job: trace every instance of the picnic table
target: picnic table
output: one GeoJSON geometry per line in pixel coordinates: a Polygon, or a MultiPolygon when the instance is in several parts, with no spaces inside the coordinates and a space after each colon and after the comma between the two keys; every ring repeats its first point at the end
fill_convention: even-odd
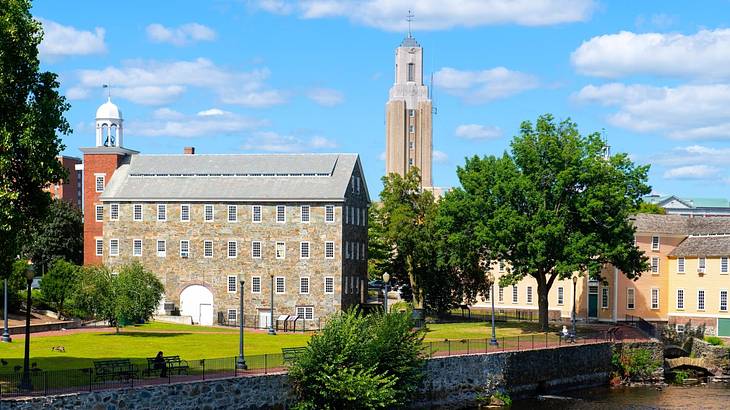
{"type": "Polygon", "coordinates": [[[93,362],[94,368],[95,379],[103,381],[112,380],[128,380],[137,378],[137,367],[128,359],[111,359],[109,360],[97,360],[93,362]]]}

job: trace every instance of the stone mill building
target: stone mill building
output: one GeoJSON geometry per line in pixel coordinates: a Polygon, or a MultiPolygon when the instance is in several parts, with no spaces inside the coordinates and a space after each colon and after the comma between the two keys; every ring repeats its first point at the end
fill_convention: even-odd
{"type": "Polygon", "coordinates": [[[358,154],[196,154],[193,147],[185,148],[184,153],[171,155],[145,155],[122,146],[123,124],[121,111],[109,100],[97,110],[96,147],[83,148],[85,264],[103,264],[112,268],[136,260],[158,276],[165,286],[164,305],[160,310],[175,311],[199,324],[238,323],[239,292],[244,291],[246,326],[269,327],[273,293],[275,320],[282,315],[298,317],[297,328],[315,328],[330,314],[364,301],[367,289],[367,210],[370,200],[358,154]],[[240,290],[239,275],[246,281],[240,290]]]}

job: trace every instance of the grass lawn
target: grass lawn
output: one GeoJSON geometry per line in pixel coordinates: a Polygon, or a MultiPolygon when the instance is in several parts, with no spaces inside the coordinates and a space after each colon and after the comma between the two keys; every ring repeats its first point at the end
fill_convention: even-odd
{"type": "MultiPolygon", "coordinates": [[[[91,367],[94,359],[111,358],[139,358],[154,357],[158,351],[162,351],[167,355],[178,355],[185,359],[217,358],[237,356],[238,352],[238,329],[193,326],[159,323],[151,323],[144,325],[124,328],[118,335],[113,332],[97,333],[82,333],[54,336],[31,336],[31,362],[37,362],[39,367],[45,370],[91,367]],[[55,346],[64,346],[65,353],[50,350],[55,346]]],[[[280,333],[274,337],[265,333],[247,331],[245,335],[245,350],[247,356],[268,353],[280,353],[282,347],[304,346],[311,335],[305,334],[290,334],[280,333]]],[[[11,344],[0,344],[0,358],[7,360],[9,365],[0,366],[0,373],[11,372],[14,365],[21,364],[24,352],[24,340],[16,337],[11,344]]]]}
{"type": "MultiPolygon", "coordinates": [[[[123,328],[119,335],[113,332],[64,334],[56,336],[31,336],[31,362],[36,362],[41,369],[48,370],[92,367],[94,359],[115,358],[142,359],[155,356],[158,351],[162,351],[167,355],[178,355],[187,360],[232,357],[238,354],[238,330],[234,328],[206,327],[153,322],[147,324],[123,328]],[[50,350],[55,346],[64,346],[65,353],[50,350]]],[[[275,336],[256,331],[245,331],[245,349],[247,357],[268,353],[279,354],[282,347],[304,346],[311,334],[287,334],[282,332],[275,336]]],[[[428,324],[425,338],[426,342],[434,341],[470,339],[483,339],[490,336],[491,328],[483,322],[428,324]]],[[[18,337],[10,344],[0,344],[0,359],[5,359],[9,364],[0,367],[0,373],[12,372],[15,365],[21,365],[24,351],[24,341],[18,337]]],[[[497,334],[499,338],[540,333],[538,324],[533,322],[497,322],[497,334]]]]}

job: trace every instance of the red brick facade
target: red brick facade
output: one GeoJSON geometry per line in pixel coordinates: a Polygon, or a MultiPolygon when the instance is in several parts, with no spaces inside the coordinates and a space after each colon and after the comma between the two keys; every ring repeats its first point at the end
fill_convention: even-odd
{"type": "Polygon", "coordinates": [[[82,207],[81,194],[81,180],[80,176],[76,170],[76,165],[81,163],[81,159],[73,157],[59,156],[58,160],[67,171],[69,177],[59,183],[50,185],[46,190],[50,193],[52,198],[58,198],[80,209],[82,207]]]}

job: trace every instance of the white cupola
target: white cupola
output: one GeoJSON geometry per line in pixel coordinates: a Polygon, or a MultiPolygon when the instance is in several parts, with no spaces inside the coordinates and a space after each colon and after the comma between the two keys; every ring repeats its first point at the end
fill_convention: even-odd
{"type": "Polygon", "coordinates": [[[100,147],[104,146],[109,147],[123,147],[123,123],[122,114],[118,107],[113,103],[109,97],[107,101],[98,108],[96,114],[96,146],[100,147]]]}

